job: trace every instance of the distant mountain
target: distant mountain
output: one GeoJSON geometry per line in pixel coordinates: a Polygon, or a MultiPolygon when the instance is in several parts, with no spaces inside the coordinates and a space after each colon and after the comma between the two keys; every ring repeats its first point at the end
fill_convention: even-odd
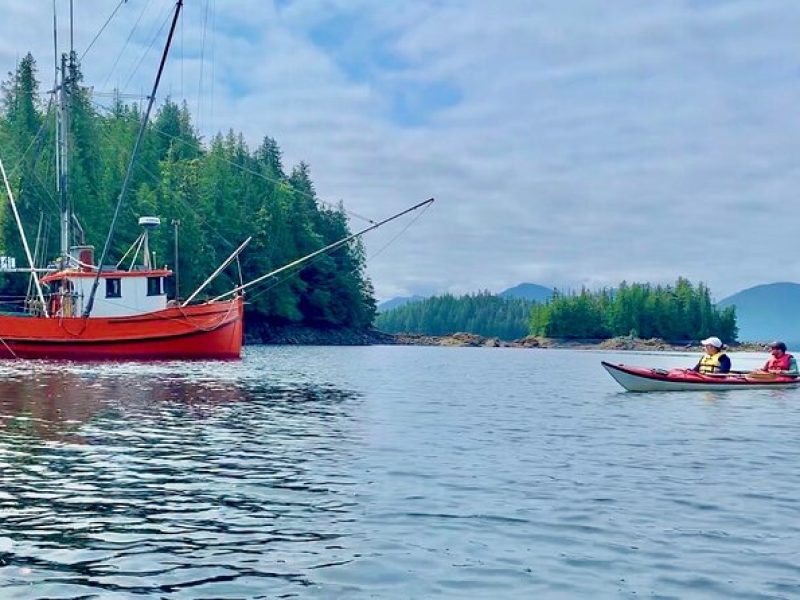
{"type": "Polygon", "coordinates": [[[380,303],[377,306],[378,312],[381,313],[397,308],[411,302],[419,301],[425,299],[425,296],[414,295],[407,297],[396,297],[380,303]]]}
{"type": "MultiPolygon", "coordinates": [[[[541,285],[530,283],[522,283],[507,289],[497,294],[497,296],[505,298],[513,298],[530,300],[538,302],[542,302],[550,299],[553,294],[552,288],[548,288],[541,285]]],[[[428,298],[424,296],[414,295],[413,296],[392,298],[378,304],[377,307],[379,313],[384,313],[388,311],[402,306],[411,302],[416,302],[428,298]]]]}
{"type": "Polygon", "coordinates": [[[746,289],[722,300],[716,305],[721,309],[732,305],[736,306],[737,320],[739,331],[739,341],[761,341],[782,340],[800,351],[800,283],[782,282],[761,285],[746,289]]]}
{"type": "Polygon", "coordinates": [[[522,283],[518,285],[500,292],[498,296],[509,298],[519,298],[541,302],[549,300],[553,294],[553,289],[545,287],[541,285],[529,283],[522,283]]]}

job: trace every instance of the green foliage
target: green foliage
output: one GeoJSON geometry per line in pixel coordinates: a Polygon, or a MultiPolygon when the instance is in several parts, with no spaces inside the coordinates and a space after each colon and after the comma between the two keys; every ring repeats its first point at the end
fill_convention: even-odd
{"type": "Polygon", "coordinates": [[[376,319],[376,328],[389,333],[416,333],[428,335],[443,335],[459,332],[464,332],[510,340],[522,337],[527,334],[529,316],[534,302],[528,300],[513,298],[504,298],[485,292],[457,297],[449,294],[428,298],[420,301],[412,302],[378,315],[376,319]]]}
{"type": "MultiPolygon", "coordinates": [[[[278,142],[267,136],[256,150],[251,152],[240,133],[217,134],[206,147],[193,127],[188,109],[167,99],[152,118],[140,148],[107,263],[116,263],[139,233],[138,216],[159,216],[165,225],[151,236],[151,247],[160,266],[174,259],[174,237],[170,222],[179,221],[180,296],[187,297],[245,238],[252,236],[252,241],[241,257],[242,278],[232,266],[207,289],[209,297],[229,290],[243,280],[248,281],[350,234],[343,208],[324,208],[317,199],[308,164],[300,163],[286,175],[278,142]]],[[[125,105],[118,97],[102,115],[93,104],[90,90],[81,86],[81,72],[75,66],[70,81],[69,196],[86,238],[75,237],[73,243],[89,243],[102,248],[142,115],[135,104],[125,105]]],[[[34,59],[29,53],[2,86],[0,101],[0,155],[9,171],[27,234],[32,241],[41,214],[44,220],[43,235],[47,249],[40,264],[53,260],[58,252],[59,199],[55,189],[53,107],[41,103],[34,59]]],[[[275,324],[290,322],[323,327],[369,327],[375,315],[375,300],[366,274],[364,249],[358,241],[252,290],[248,296],[247,318],[275,324]]],[[[22,257],[21,243],[4,194],[0,194],[0,249],[3,254],[22,257]]],[[[8,277],[2,281],[3,291],[18,293],[26,284],[25,277],[8,277]]]]}
{"type": "Polygon", "coordinates": [[[660,338],[671,341],[689,341],[715,335],[728,342],[736,341],[738,332],[735,309],[730,307],[720,311],[713,306],[708,288],[702,282],[696,287],[681,277],[674,286],[652,286],[648,284],[622,282],[616,290],[586,291],[569,295],[555,294],[550,301],[533,307],[530,319],[531,334],[566,339],[601,339],[610,337],[631,335],[643,338],[660,338]]]}

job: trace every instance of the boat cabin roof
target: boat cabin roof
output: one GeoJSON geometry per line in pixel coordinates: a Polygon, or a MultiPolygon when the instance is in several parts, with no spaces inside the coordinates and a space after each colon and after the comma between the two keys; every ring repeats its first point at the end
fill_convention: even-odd
{"type": "MultiPolygon", "coordinates": [[[[168,277],[174,272],[167,269],[139,270],[126,271],[112,269],[108,270],[102,270],[100,273],[100,279],[117,278],[168,277]]],[[[41,282],[45,284],[66,279],[85,278],[94,278],[97,274],[95,270],[67,269],[51,273],[41,278],[41,282]]]]}

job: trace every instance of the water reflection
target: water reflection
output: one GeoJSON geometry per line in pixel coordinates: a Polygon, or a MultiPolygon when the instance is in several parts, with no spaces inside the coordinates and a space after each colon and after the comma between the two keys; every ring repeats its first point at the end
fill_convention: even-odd
{"type": "Polygon", "coordinates": [[[129,365],[114,367],[57,367],[41,364],[10,369],[0,384],[0,515],[0,585],[9,597],[129,597],[133,594],[156,597],[228,597],[222,591],[237,590],[235,597],[252,597],[269,582],[270,590],[309,584],[312,569],[331,562],[345,563],[353,558],[342,538],[353,519],[350,467],[361,435],[350,416],[360,400],[355,393],[328,385],[266,384],[254,378],[240,380],[228,372],[217,376],[186,374],[181,366],[154,369],[129,365]]]}
{"type": "Polygon", "coordinates": [[[27,369],[6,369],[6,375],[0,382],[0,429],[10,434],[25,434],[45,440],[80,442],[86,441],[80,433],[81,426],[108,409],[125,412],[138,407],[155,407],[166,402],[176,402],[184,405],[190,413],[200,417],[206,407],[226,403],[246,401],[249,397],[247,391],[235,385],[222,385],[216,382],[196,381],[178,376],[150,379],[100,377],[91,371],[73,372],[53,364],[37,363],[27,369]]]}
{"type": "Polygon", "coordinates": [[[80,442],[83,438],[74,432],[102,408],[106,401],[102,394],[93,386],[85,386],[80,378],[66,373],[48,373],[32,371],[28,373],[7,374],[0,382],[0,435],[27,435],[47,440],[58,440],[80,442]]]}

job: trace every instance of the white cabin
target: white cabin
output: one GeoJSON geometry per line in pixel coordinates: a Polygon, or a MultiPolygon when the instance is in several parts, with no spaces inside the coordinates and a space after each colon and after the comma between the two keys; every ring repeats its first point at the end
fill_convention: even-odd
{"type": "MultiPolygon", "coordinates": [[[[114,270],[102,271],[90,317],[117,317],[137,315],[162,310],[167,307],[167,297],[165,287],[165,279],[172,275],[172,271],[165,269],[150,269],[126,271],[114,270]]],[[[55,317],[77,317],[81,315],[86,301],[89,297],[96,274],[94,269],[69,269],[49,274],[41,279],[42,283],[47,285],[48,312],[55,317]]]]}

